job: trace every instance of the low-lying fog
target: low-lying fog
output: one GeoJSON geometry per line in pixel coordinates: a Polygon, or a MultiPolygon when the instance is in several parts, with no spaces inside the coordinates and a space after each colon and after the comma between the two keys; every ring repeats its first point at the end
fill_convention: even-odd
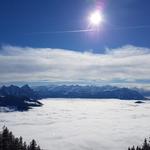
{"type": "Polygon", "coordinates": [[[41,147],[42,148],[48,150],[113,150],[127,150],[128,146],[137,145],[142,144],[144,138],[150,136],[150,101],[142,104],[135,104],[134,101],[108,100],[70,99],[48,99],[41,101],[45,104],[41,107],[32,109],[26,112],[20,112],[0,113],[0,128],[5,125],[17,136],[23,136],[24,141],[30,141],[34,138],[41,147]]]}

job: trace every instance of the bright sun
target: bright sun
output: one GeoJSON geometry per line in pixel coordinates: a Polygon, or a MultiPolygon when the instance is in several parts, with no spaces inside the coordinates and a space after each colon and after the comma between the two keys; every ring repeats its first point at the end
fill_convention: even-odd
{"type": "Polygon", "coordinates": [[[103,17],[101,12],[97,10],[96,11],[92,13],[89,17],[90,24],[94,26],[96,26],[100,25],[103,20],[103,17]]]}

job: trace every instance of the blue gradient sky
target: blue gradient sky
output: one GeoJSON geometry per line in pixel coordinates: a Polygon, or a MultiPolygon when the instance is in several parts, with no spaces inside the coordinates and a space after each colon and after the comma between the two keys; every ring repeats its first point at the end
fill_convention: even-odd
{"type": "Polygon", "coordinates": [[[128,44],[145,47],[150,47],[150,27],[145,27],[135,28],[138,26],[149,26],[150,24],[149,14],[150,14],[150,0],[98,0],[103,2],[105,6],[103,11],[105,18],[105,22],[98,33],[74,33],[54,34],[46,33],[48,32],[62,31],[66,30],[87,29],[87,17],[91,10],[95,9],[96,2],[93,0],[27,0],[0,0],[0,44],[7,44],[23,46],[38,47],[45,47],[58,48],[78,50],[80,51],[89,50],[93,49],[93,51],[97,52],[103,52],[104,48],[107,47],[113,48],[128,44]],[[131,26],[133,28],[127,28],[131,26]],[[45,33],[39,33],[44,31],[45,33]]]}

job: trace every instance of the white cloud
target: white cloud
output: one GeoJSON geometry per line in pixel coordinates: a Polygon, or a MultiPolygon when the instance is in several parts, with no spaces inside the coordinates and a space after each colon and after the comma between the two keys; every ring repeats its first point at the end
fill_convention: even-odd
{"type": "Polygon", "coordinates": [[[105,54],[96,54],[89,52],[80,52],[61,49],[41,48],[33,48],[27,47],[23,48],[21,47],[7,46],[3,46],[0,51],[0,82],[15,81],[39,81],[43,80],[59,82],[57,81],[70,81],[74,82],[78,81],[86,81],[84,82],[95,81],[99,82],[101,81],[106,82],[110,82],[113,80],[122,80],[135,82],[133,81],[138,80],[150,80],[150,49],[148,48],[137,47],[129,45],[114,49],[106,49],[105,54]]]}

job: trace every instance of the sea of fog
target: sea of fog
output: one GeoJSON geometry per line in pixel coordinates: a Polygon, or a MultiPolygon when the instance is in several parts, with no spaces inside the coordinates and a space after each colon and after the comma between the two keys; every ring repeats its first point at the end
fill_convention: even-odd
{"type": "Polygon", "coordinates": [[[150,101],[143,104],[135,104],[134,101],[109,100],[71,99],[47,99],[41,101],[45,104],[42,107],[34,108],[26,112],[16,112],[4,113],[0,112],[0,128],[5,125],[17,136],[23,136],[24,140],[29,142],[34,138],[41,147],[46,150],[127,150],[128,146],[137,145],[142,144],[144,138],[150,136],[150,101]]]}

